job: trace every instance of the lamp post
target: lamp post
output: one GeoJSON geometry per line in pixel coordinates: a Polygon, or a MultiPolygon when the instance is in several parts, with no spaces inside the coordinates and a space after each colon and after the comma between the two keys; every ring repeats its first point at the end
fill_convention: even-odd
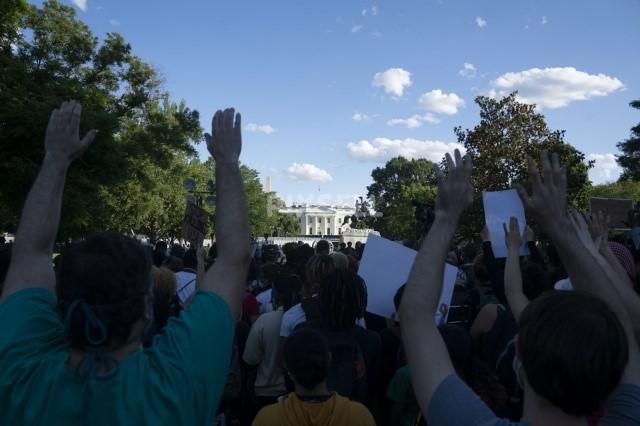
{"type": "Polygon", "coordinates": [[[196,181],[191,178],[186,178],[183,182],[183,187],[186,191],[185,200],[187,204],[192,203],[202,208],[203,202],[208,206],[213,207],[216,203],[216,198],[215,193],[216,187],[213,180],[208,180],[206,186],[206,190],[198,190],[196,181]]]}

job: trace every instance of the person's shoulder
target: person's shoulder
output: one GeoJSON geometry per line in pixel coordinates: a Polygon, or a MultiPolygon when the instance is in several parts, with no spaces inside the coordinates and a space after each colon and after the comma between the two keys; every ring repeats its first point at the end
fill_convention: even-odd
{"type": "Polygon", "coordinates": [[[290,318],[294,317],[299,316],[302,311],[303,313],[302,305],[299,303],[284,312],[283,319],[284,321],[284,318],[290,318]]]}
{"type": "Polygon", "coordinates": [[[280,322],[282,318],[284,315],[284,311],[281,309],[275,309],[275,310],[267,312],[266,312],[258,317],[258,320],[264,317],[263,321],[267,322],[268,321],[276,321],[280,322]]]}
{"type": "Polygon", "coordinates": [[[49,290],[42,288],[27,288],[15,292],[0,301],[0,310],[9,306],[16,304],[26,303],[30,304],[36,302],[47,304],[55,305],[56,301],[55,295],[49,290]]]}
{"type": "Polygon", "coordinates": [[[195,294],[191,302],[183,311],[181,318],[185,319],[189,318],[194,314],[199,317],[202,316],[214,316],[220,318],[228,319],[230,323],[234,322],[232,313],[228,305],[224,299],[214,292],[203,290],[198,290],[195,294]]]}
{"type": "MultiPolygon", "coordinates": [[[[281,425],[282,416],[284,415],[284,405],[282,400],[278,402],[264,407],[258,412],[251,426],[262,426],[281,425]]],[[[286,400],[287,396],[284,397],[286,400]]]]}
{"type": "Polygon", "coordinates": [[[346,409],[346,413],[349,419],[349,424],[356,425],[374,425],[375,422],[371,413],[367,407],[361,403],[356,401],[352,401],[342,396],[335,394],[336,399],[338,404],[343,405],[346,409]]]}
{"type": "Polygon", "coordinates": [[[604,415],[597,424],[605,426],[609,426],[625,424],[637,424],[635,423],[625,423],[633,418],[635,420],[640,419],[640,386],[629,383],[620,383],[609,400],[604,415]]]}

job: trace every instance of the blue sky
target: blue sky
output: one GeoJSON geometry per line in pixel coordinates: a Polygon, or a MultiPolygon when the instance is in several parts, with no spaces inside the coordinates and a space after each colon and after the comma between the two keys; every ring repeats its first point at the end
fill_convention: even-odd
{"type": "MultiPolygon", "coordinates": [[[[499,95],[519,88],[524,101],[539,103],[552,129],[566,129],[566,140],[598,162],[591,176],[595,183],[615,179],[619,172],[613,160],[615,144],[629,136],[629,129],[640,121],[640,115],[627,104],[640,96],[640,4],[637,0],[599,1],[466,0],[358,1],[273,1],[63,0],[77,8],[79,17],[101,38],[108,31],[119,31],[132,45],[134,52],[156,67],[164,77],[167,91],[201,112],[203,127],[210,128],[210,118],[217,107],[234,106],[242,112],[245,129],[242,161],[273,179],[273,189],[288,202],[324,203],[334,201],[349,202],[355,194],[365,195],[372,169],[398,153],[436,160],[455,146],[454,126],[472,127],[479,121],[478,110],[472,99],[479,94],[499,95]]],[[[207,150],[202,143],[199,150],[204,156],[207,150]]]]}

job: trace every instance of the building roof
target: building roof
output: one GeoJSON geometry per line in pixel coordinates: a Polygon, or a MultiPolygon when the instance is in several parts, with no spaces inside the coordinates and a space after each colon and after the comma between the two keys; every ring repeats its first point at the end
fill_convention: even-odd
{"type": "Polygon", "coordinates": [[[343,206],[312,205],[304,205],[302,206],[296,206],[286,207],[279,210],[279,212],[286,214],[326,214],[330,215],[337,214],[355,214],[355,208],[343,206]]]}

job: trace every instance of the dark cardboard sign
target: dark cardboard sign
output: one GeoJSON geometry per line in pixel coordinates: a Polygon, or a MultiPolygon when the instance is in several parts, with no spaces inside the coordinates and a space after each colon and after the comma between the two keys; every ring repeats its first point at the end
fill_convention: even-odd
{"type": "Polygon", "coordinates": [[[610,217],[610,228],[623,229],[628,227],[625,223],[627,220],[629,211],[634,209],[634,200],[627,199],[605,198],[590,198],[590,213],[593,214],[600,212],[602,212],[610,217]]]}
{"type": "Polygon", "coordinates": [[[196,247],[200,247],[202,245],[207,229],[209,215],[207,211],[191,203],[188,203],[186,208],[185,217],[182,230],[182,237],[196,247]]]}

